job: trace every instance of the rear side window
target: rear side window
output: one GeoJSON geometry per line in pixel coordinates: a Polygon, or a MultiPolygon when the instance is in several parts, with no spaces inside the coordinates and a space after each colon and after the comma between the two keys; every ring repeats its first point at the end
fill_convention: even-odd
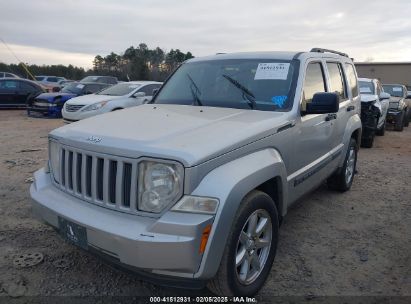
{"type": "Polygon", "coordinates": [[[153,90],[159,88],[159,85],[153,84],[149,85],[146,85],[145,87],[138,91],[140,92],[144,92],[146,95],[147,96],[152,96],[153,94],[153,90]]]}
{"type": "Polygon", "coordinates": [[[341,64],[337,63],[335,63],[327,62],[327,68],[329,73],[330,81],[330,86],[331,92],[334,92],[338,94],[340,98],[340,102],[341,102],[347,99],[347,95],[346,90],[345,83],[343,75],[342,68],[341,64]]]}
{"type": "Polygon", "coordinates": [[[30,92],[31,92],[39,90],[32,85],[28,83],[22,81],[21,83],[20,81],[20,87],[23,91],[30,92]]]}
{"type": "Polygon", "coordinates": [[[56,77],[48,77],[47,80],[49,82],[58,82],[58,78],[56,77]]]}
{"type": "Polygon", "coordinates": [[[95,93],[99,91],[105,87],[104,85],[94,84],[89,84],[89,86],[88,84],[84,90],[86,92],[90,92],[95,93]]]}
{"type": "Polygon", "coordinates": [[[356,73],[353,65],[351,64],[346,63],[345,65],[346,71],[347,80],[351,90],[352,96],[353,97],[359,96],[358,95],[358,86],[356,73]]]}
{"type": "Polygon", "coordinates": [[[324,75],[323,69],[321,63],[318,62],[314,63],[310,63],[307,67],[304,83],[303,91],[302,106],[302,110],[305,111],[306,109],[306,104],[311,102],[315,93],[321,92],[325,92],[326,90],[324,75]]]}
{"type": "Polygon", "coordinates": [[[0,87],[1,89],[10,90],[16,90],[18,89],[18,85],[17,81],[11,80],[7,80],[0,82],[0,87]]]}

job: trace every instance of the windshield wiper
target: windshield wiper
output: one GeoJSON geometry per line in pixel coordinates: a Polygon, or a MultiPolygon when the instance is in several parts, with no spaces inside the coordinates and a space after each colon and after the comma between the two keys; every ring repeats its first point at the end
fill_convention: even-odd
{"type": "Polygon", "coordinates": [[[201,96],[201,92],[196,84],[190,75],[187,72],[187,76],[191,83],[190,87],[191,93],[193,97],[194,100],[198,106],[203,106],[203,105],[201,101],[198,96],[200,94],[201,96]],[[193,88],[194,86],[195,90],[193,88]]]}
{"type": "Polygon", "coordinates": [[[255,101],[255,97],[254,94],[243,85],[236,80],[229,76],[225,74],[223,74],[222,77],[224,77],[226,79],[236,87],[242,91],[242,95],[244,99],[248,101],[248,103],[247,103],[251,109],[255,109],[257,105],[255,101]]]}

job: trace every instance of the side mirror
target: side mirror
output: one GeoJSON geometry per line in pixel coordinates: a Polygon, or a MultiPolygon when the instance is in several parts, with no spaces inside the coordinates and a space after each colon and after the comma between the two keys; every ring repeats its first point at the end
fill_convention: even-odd
{"type": "Polygon", "coordinates": [[[152,96],[154,96],[158,93],[159,89],[160,88],[155,88],[157,89],[153,89],[152,94],[152,96]]]}
{"type": "Polygon", "coordinates": [[[381,92],[379,97],[381,101],[382,100],[390,99],[391,95],[390,94],[385,92],[381,92]]]}
{"type": "Polygon", "coordinates": [[[147,95],[143,92],[138,92],[133,95],[134,98],[139,98],[144,97],[147,95]]]}
{"type": "Polygon", "coordinates": [[[327,92],[323,93],[318,93],[314,94],[313,98],[311,103],[307,103],[306,108],[305,114],[320,114],[333,113],[337,113],[339,109],[339,97],[340,96],[335,93],[330,93],[327,92]]]}

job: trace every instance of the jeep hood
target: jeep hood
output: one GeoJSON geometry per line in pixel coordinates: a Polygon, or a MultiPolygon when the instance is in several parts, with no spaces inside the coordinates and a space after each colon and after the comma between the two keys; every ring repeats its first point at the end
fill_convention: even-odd
{"type": "Polygon", "coordinates": [[[178,160],[188,167],[196,165],[275,133],[277,129],[288,124],[288,113],[222,108],[189,106],[181,105],[163,105],[147,104],[140,106],[103,114],[58,128],[50,133],[51,137],[55,138],[64,144],[87,150],[127,157],[136,158],[145,156],[158,158],[178,160]]]}

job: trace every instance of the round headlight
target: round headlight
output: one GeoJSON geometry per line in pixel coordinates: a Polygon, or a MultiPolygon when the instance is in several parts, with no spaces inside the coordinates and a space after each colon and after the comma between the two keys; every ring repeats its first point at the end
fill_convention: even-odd
{"type": "Polygon", "coordinates": [[[140,162],[139,177],[139,209],[143,211],[158,213],[162,211],[167,206],[177,200],[182,195],[183,170],[182,166],[178,164],[166,163],[160,163],[148,161],[140,162]]]}

